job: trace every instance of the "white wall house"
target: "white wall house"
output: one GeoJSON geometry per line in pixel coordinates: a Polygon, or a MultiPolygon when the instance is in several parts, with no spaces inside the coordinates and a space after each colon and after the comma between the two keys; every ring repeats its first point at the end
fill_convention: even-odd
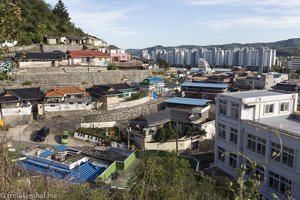
{"type": "Polygon", "coordinates": [[[234,169],[240,167],[242,163],[249,165],[247,160],[244,157],[233,154],[239,152],[258,164],[256,172],[260,174],[263,179],[263,186],[261,189],[261,193],[265,198],[272,199],[272,193],[275,193],[281,199],[285,198],[286,194],[290,192],[295,199],[300,199],[300,195],[297,191],[300,187],[300,117],[294,114],[297,108],[298,94],[289,94],[272,91],[263,90],[253,91],[223,94],[219,94],[217,98],[216,129],[215,154],[215,166],[236,178],[237,174],[234,169]],[[278,153],[281,147],[280,140],[282,141],[282,153],[276,158],[272,157],[274,151],[278,153]],[[270,164],[266,165],[266,170],[260,164],[270,160],[270,164]]]}

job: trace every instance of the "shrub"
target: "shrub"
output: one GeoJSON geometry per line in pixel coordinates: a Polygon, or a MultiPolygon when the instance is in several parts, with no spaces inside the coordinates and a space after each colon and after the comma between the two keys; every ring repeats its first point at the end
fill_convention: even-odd
{"type": "Polygon", "coordinates": [[[156,133],[153,138],[154,140],[158,142],[166,140],[165,139],[165,130],[164,129],[160,127],[161,128],[158,128],[156,133]]]}
{"type": "Polygon", "coordinates": [[[33,81],[26,81],[21,84],[23,85],[32,85],[33,83],[33,81]]]}

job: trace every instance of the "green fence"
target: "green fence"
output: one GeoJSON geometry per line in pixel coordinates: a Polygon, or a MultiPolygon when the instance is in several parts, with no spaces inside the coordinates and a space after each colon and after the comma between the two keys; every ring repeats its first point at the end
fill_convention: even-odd
{"type": "Polygon", "coordinates": [[[99,177],[103,180],[109,179],[108,178],[109,176],[117,170],[117,166],[116,161],[112,163],[99,177]]]}
{"type": "Polygon", "coordinates": [[[136,158],[136,152],[134,152],[124,161],[116,161],[111,164],[99,177],[103,180],[104,180],[108,179],[110,175],[118,170],[123,170],[125,171],[132,163],[136,158]]]}

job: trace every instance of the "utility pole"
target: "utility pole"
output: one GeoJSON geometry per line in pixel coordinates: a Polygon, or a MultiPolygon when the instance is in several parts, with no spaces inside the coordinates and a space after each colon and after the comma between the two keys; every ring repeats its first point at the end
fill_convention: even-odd
{"type": "Polygon", "coordinates": [[[128,123],[127,128],[127,140],[128,150],[130,147],[130,139],[129,139],[131,132],[131,128],[128,123]]]}
{"type": "Polygon", "coordinates": [[[176,153],[178,156],[178,131],[179,127],[178,126],[178,122],[176,122],[176,153]]]}

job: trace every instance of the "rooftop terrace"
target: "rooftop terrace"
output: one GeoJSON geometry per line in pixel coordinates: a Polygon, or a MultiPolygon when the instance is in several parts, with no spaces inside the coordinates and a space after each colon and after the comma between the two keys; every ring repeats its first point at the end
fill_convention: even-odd
{"type": "Polygon", "coordinates": [[[296,136],[300,137],[300,116],[298,116],[294,114],[290,115],[287,115],[272,117],[265,118],[254,121],[247,120],[243,120],[247,123],[253,124],[252,123],[263,125],[265,128],[269,128],[275,130],[276,130],[290,134],[296,136]]]}
{"type": "Polygon", "coordinates": [[[282,92],[278,92],[269,90],[254,90],[252,91],[246,91],[230,93],[222,93],[221,95],[223,96],[232,97],[240,99],[249,98],[263,97],[272,96],[279,96],[284,95],[286,94],[282,92]]]}

